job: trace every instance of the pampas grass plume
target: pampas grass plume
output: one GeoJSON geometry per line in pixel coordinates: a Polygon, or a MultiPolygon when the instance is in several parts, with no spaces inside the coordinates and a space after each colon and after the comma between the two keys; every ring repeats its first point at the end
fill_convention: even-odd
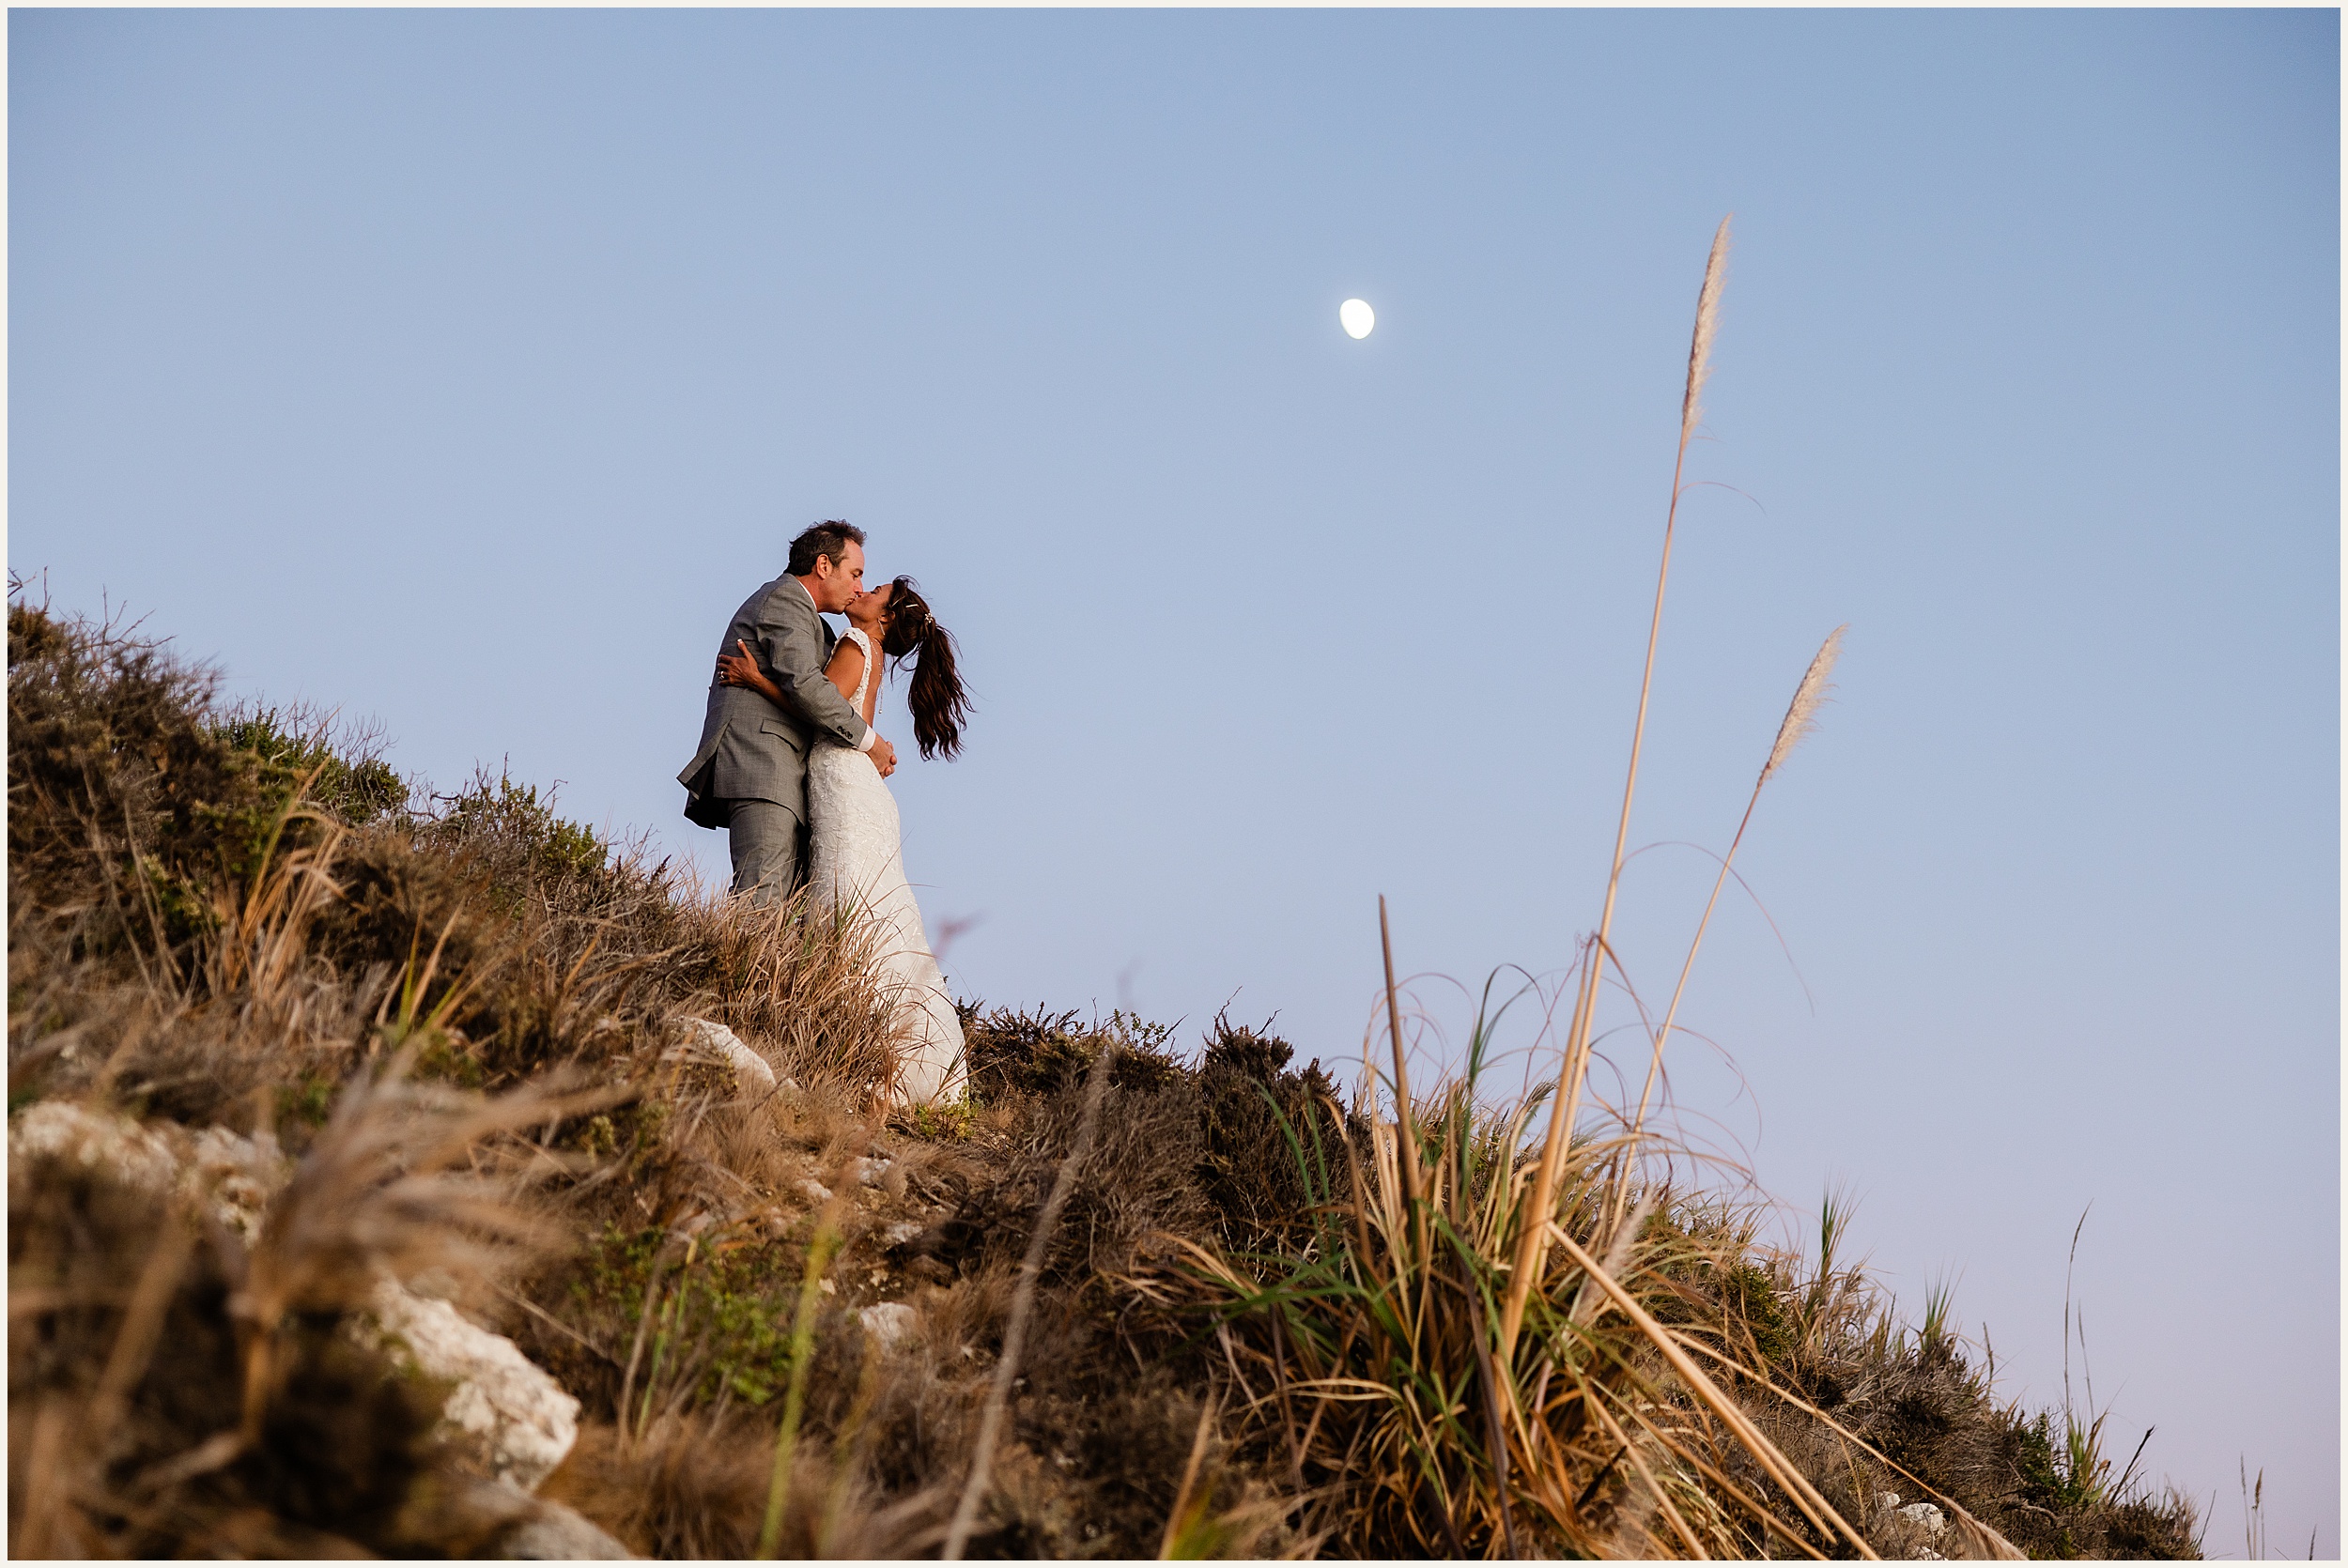
{"type": "Polygon", "coordinates": [[[1701,395],[1708,375],[1711,347],[1718,325],[1719,308],[1733,215],[1722,218],[1712,243],[1700,292],[1684,395],[1681,440],[1683,448],[1702,417],[1701,395]]]}
{"type": "Polygon", "coordinates": [[[1759,779],[1765,783],[1779,768],[1803,738],[1816,727],[1816,712],[1831,686],[1831,677],[1847,624],[1836,627],[1827,638],[1811,663],[1795,694],[1759,779]]]}

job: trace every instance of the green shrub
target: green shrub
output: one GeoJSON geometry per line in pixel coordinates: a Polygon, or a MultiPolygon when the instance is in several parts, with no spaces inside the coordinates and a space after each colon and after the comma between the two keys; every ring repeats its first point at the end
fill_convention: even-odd
{"type": "Polygon", "coordinates": [[[483,767],[456,795],[442,797],[443,808],[428,826],[426,837],[480,858],[487,865],[502,894],[515,901],[534,885],[599,880],[611,865],[611,847],[591,829],[557,815],[551,790],[543,795],[535,785],[517,783],[503,766],[494,778],[483,767]]]}
{"type": "Polygon", "coordinates": [[[281,807],[306,779],[305,801],[353,826],[363,826],[402,811],[409,803],[409,787],[376,752],[377,738],[365,730],[346,733],[339,747],[330,742],[325,726],[301,712],[255,705],[237,710],[213,727],[214,733],[228,746],[254,758],[259,764],[258,783],[265,800],[272,807],[281,807]]]}

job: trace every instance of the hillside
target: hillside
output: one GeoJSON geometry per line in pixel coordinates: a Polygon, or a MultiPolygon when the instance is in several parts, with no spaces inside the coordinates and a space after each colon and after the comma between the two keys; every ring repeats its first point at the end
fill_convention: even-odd
{"type": "Polygon", "coordinates": [[[1937,1302],[1915,1327],[1834,1250],[1831,1214],[1810,1258],[1762,1247],[1754,1217],[1699,1191],[1648,1186],[1630,1143],[1595,1135],[1566,1151],[1550,1235],[1528,1268],[1518,1231],[1540,1107],[1486,1103],[1471,1083],[1423,1086],[1406,1107],[1349,1100],[1328,1071],[1268,1032],[1219,1018],[1197,1048],[1144,1021],[965,1005],[972,1095],[950,1111],[886,1114],[887,1020],[850,928],[734,908],[560,816],[531,785],[484,775],[451,798],[420,799],[382,758],[276,713],[223,708],[210,675],[160,645],[18,602],[9,609],[9,1548],[16,1555],[934,1556],[967,1531],[964,1556],[2196,1556],[2194,1510],[2105,1454],[2100,1422],[2008,1404],[1937,1302]]]}

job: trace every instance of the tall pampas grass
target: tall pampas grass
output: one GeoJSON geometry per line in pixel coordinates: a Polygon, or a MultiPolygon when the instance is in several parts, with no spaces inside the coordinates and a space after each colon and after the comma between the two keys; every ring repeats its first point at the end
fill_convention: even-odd
{"type": "Polygon", "coordinates": [[[1290,1459],[1310,1533],[1332,1543],[1338,1554],[1532,1557],[1819,1555],[1875,1557],[1863,1533],[1765,1430],[1783,1396],[1686,1280],[1724,1277],[1738,1266],[1743,1237],[1691,1223],[1695,1211],[1649,1188],[1610,1226],[1606,1215],[1630,1179],[1621,1138],[1578,1144],[1567,1152],[1541,1278],[1529,1297],[1521,1355],[1499,1345],[1496,1308],[1508,1276],[1536,1096],[1489,1108],[1478,1091],[1496,1016],[1478,1014],[1463,1080],[1440,1084],[1410,1115],[1421,1147],[1405,1152],[1403,1124],[1367,1097],[1350,1112],[1329,1101],[1283,1129],[1310,1202],[1308,1232],[1274,1254],[1227,1254],[1173,1237],[1185,1265],[1144,1284],[1210,1311],[1243,1396],[1240,1415],[1290,1459]],[[1403,1185],[1415,1159],[1420,1195],[1403,1185]]]}
{"type": "Polygon", "coordinates": [[[1755,789],[1775,774],[1801,740],[1816,729],[1816,714],[1831,684],[1831,675],[1839,657],[1847,623],[1830,633],[1808,668],[1784,717],[1755,789]]]}
{"type": "Polygon", "coordinates": [[[1702,393],[1709,377],[1711,346],[1718,329],[1720,298],[1724,276],[1730,220],[1724,217],[1715,234],[1700,292],[1684,394],[1679,450],[1681,459],[1702,418],[1702,393]]]}
{"type": "Polygon", "coordinates": [[[1701,418],[1702,392],[1708,378],[1713,342],[1717,332],[1731,220],[1723,217],[1712,241],[1699,295],[1683,399],[1682,419],[1621,811],[1599,928],[1583,957],[1581,982],[1563,1053],[1541,1161],[1519,1220],[1521,1239],[1502,1319],[1502,1345],[1512,1351],[1522,1325],[1526,1298],[1548,1248],[1548,1218],[1555,1195],[1558,1169],[1577,1114],[1587,1064],[1599,977],[1610,956],[1611,927],[1626,853],[1630,817],[1634,798],[1676,528],[1676,507],[1683,493],[1685,455],[1701,418]]]}
{"type": "Polygon", "coordinates": [[[1764,788],[1802,740],[1816,728],[1816,715],[1829,688],[1847,624],[1835,628],[1823,642],[1802,677],[1753,790],[1689,947],[1664,1015],[1654,1035],[1651,1060],[1632,1124],[1634,1137],[1642,1128],[1691,972],[1735,858],[1764,788]]]}

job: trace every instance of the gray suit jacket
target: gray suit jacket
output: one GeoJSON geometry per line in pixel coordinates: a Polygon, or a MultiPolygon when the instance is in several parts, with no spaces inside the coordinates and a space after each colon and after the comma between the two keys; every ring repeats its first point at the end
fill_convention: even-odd
{"type": "Polygon", "coordinates": [[[700,746],[677,778],[687,789],[687,817],[703,826],[725,826],[733,800],[756,799],[774,802],[806,821],[806,756],[819,737],[854,747],[861,742],[868,727],[823,672],[836,638],[802,584],[786,574],[761,587],[735,611],[718,653],[733,654],[738,638],[784,695],[780,706],[751,688],[725,685],[713,675],[700,746]]]}

